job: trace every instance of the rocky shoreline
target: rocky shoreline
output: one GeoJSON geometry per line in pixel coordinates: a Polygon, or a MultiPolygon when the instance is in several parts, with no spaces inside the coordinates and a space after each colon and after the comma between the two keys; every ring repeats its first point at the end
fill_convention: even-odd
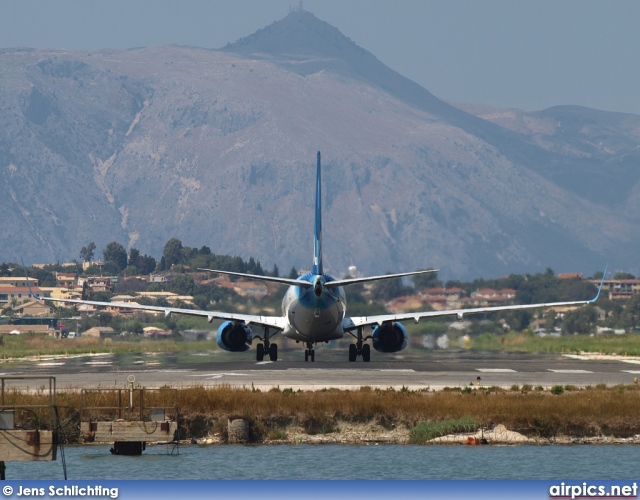
{"type": "MultiPolygon", "coordinates": [[[[358,423],[342,421],[334,425],[329,432],[310,433],[300,424],[290,424],[280,429],[277,436],[267,436],[247,441],[253,444],[349,444],[353,445],[388,444],[409,444],[410,429],[404,424],[384,426],[377,423],[358,423]]],[[[629,437],[599,436],[578,437],[558,434],[551,437],[529,436],[508,429],[501,423],[492,428],[479,430],[475,432],[450,434],[432,439],[425,444],[443,445],[541,445],[560,444],[564,445],[607,444],[640,444],[640,434],[629,437]]],[[[209,433],[206,437],[193,438],[184,442],[204,445],[229,443],[225,432],[209,433]]]]}

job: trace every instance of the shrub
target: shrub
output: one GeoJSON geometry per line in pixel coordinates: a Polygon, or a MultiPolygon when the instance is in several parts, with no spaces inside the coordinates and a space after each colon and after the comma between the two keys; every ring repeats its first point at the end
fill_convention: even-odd
{"type": "Polygon", "coordinates": [[[559,395],[563,393],[564,391],[564,387],[560,385],[556,385],[551,388],[550,392],[555,395],[559,395]]]}
{"type": "Polygon", "coordinates": [[[471,417],[465,417],[455,420],[447,420],[438,422],[430,421],[423,421],[418,423],[415,427],[410,430],[409,442],[413,444],[423,444],[432,439],[452,433],[465,432],[475,432],[479,427],[479,423],[471,417]]]}

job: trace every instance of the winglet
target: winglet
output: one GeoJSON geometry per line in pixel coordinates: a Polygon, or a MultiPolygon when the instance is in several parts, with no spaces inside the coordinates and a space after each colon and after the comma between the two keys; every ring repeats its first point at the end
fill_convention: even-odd
{"type": "Polygon", "coordinates": [[[27,285],[29,289],[29,297],[33,297],[37,299],[37,300],[41,300],[40,296],[33,293],[30,283],[28,275],[26,266],[25,266],[22,258],[21,257],[21,262],[24,269],[25,270],[25,274],[27,285]]]}
{"type": "Polygon", "coordinates": [[[600,285],[599,286],[598,291],[596,295],[593,299],[589,301],[589,303],[593,303],[597,301],[600,295],[606,275],[607,270],[608,266],[608,262],[604,270],[600,285]]]}
{"type": "Polygon", "coordinates": [[[314,240],[314,257],[312,269],[312,274],[319,275],[323,274],[322,257],[322,224],[321,201],[321,155],[319,150],[317,156],[317,167],[316,190],[315,217],[314,240]]]}

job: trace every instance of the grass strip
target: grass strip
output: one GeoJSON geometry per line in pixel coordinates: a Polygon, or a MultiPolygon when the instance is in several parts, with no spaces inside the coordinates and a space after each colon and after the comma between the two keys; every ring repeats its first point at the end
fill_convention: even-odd
{"type": "Polygon", "coordinates": [[[423,444],[435,438],[455,433],[464,433],[475,432],[481,425],[471,417],[467,416],[460,419],[456,419],[440,421],[422,421],[410,430],[409,437],[410,444],[423,444]]]}

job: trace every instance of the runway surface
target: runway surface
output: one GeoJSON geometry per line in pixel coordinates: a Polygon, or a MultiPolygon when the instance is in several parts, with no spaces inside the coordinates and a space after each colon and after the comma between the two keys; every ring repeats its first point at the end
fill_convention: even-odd
{"type": "MultiPolygon", "coordinates": [[[[345,352],[318,351],[315,363],[300,361],[300,352],[283,353],[283,359],[276,362],[252,360],[253,353],[240,354],[212,352],[188,353],[158,353],[123,355],[106,354],[54,357],[41,357],[37,359],[10,361],[0,364],[0,377],[56,377],[57,388],[94,388],[123,387],[127,385],[127,376],[134,375],[136,386],[151,387],[211,386],[223,384],[244,387],[268,388],[319,389],[327,387],[352,388],[367,386],[384,388],[437,389],[474,385],[508,387],[527,384],[548,388],[554,385],[594,386],[602,383],[607,385],[632,384],[635,378],[640,376],[640,358],[615,358],[593,359],[556,354],[534,354],[457,351],[445,350],[410,356],[376,354],[370,363],[344,361],[345,352]]],[[[7,386],[36,388],[49,385],[45,380],[6,380],[7,386]]]]}

